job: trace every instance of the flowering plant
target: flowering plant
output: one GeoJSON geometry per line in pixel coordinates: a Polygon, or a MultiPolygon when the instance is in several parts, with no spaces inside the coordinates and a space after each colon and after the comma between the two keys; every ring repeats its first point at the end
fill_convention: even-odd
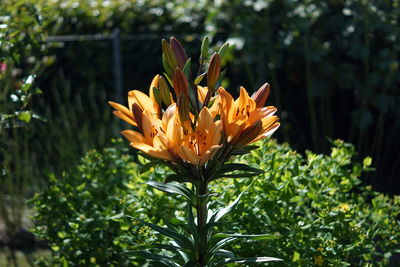
{"type": "Polygon", "coordinates": [[[220,50],[209,57],[209,42],[207,36],[203,39],[197,74],[192,71],[192,61],[186,54],[184,49],[178,40],[172,36],[169,42],[162,40],[162,60],[165,70],[164,76],[156,75],[151,83],[148,95],[136,90],[128,92],[128,108],[115,102],[108,102],[115,109],[114,114],[137,129],[125,130],[121,133],[129,140],[131,146],[141,151],[150,162],[143,167],[142,172],[158,164],[168,166],[174,173],[166,177],[164,183],[149,180],[147,184],[162,191],[183,196],[187,201],[187,221],[178,223],[166,221],[167,229],[144,221],[142,222],[162,234],[172,238],[172,244],[154,244],[140,247],[130,253],[134,256],[150,260],[165,266],[219,266],[229,263],[242,263],[275,261],[280,259],[269,257],[236,258],[233,252],[221,248],[239,238],[247,238],[256,240],[273,238],[270,234],[248,235],[213,233],[213,227],[219,224],[220,219],[234,208],[239,200],[240,196],[228,206],[216,211],[209,210],[208,203],[210,198],[209,183],[220,178],[230,178],[251,177],[259,174],[263,171],[244,164],[229,162],[232,156],[245,154],[258,147],[251,144],[272,134],[279,126],[278,117],[274,115],[277,109],[272,106],[263,107],[271,90],[269,84],[262,85],[258,91],[250,97],[246,89],[240,87],[240,96],[235,100],[220,84],[225,72],[221,70],[221,59],[229,45],[225,43],[220,50]],[[174,256],[152,253],[155,248],[171,251],[174,256]],[[206,76],[206,86],[199,85],[206,76]],[[192,210],[196,211],[196,220],[192,210]],[[192,188],[187,187],[188,182],[192,188]]]}

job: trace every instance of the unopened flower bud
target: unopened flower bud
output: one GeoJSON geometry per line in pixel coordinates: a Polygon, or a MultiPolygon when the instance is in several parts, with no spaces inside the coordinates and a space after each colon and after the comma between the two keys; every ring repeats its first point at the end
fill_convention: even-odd
{"type": "Polygon", "coordinates": [[[159,79],[159,90],[162,101],[163,102],[164,102],[166,106],[172,105],[171,104],[171,95],[169,87],[165,79],[161,76],[159,79]]]}
{"type": "Polygon", "coordinates": [[[186,97],[188,94],[188,82],[182,70],[178,68],[176,68],[173,77],[173,85],[175,93],[177,97],[181,94],[184,94],[186,97]]]}
{"type": "Polygon", "coordinates": [[[221,65],[220,56],[217,54],[213,54],[211,58],[210,57],[210,62],[207,74],[207,85],[209,89],[212,93],[220,76],[221,69],[221,65]]]}
{"type": "Polygon", "coordinates": [[[242,132],[233,142],[234,143],[236,148],[240,148],[252,142],[259,134],[262,129],[262,124],[261,120],[259,120],[249,127],[242,132]]]}
{"type": "Polygon", "coordinates": [[[178,96],[177,104],[178,108],[178,112],[181,123],[183,129],[185,134],[186,134],[188,130],[187,128],[187,124],[186,122],[190,120],[190,118],[189,111],[190,113],[189,107],[189,103],[187,95],[181,94],[178,96]]]}
{"type": "Polygon", "coordinates": [[[269,95],[270,91],[270,86],[267,82],[260,87],[258,91],[253,94],[251,98],[255,101],[257,109],[258,108],[260,108],[264,106],[267,99],[269,95]]]}
{"type": "Polygon", "coordinates": [[[170,68],[174,69],[177,65],[177,59],[175,54],[169,43],[164,39],[162,41],[162,48],[163,56],[165,57],[165,61],[169,66],[170,68]]]}
{"type": "Polygon", "coordinates": [[[227,41],[226,44],[225,42],[219,50],[218,53],[222,59],[224,57],[225,53],[227,50],[229,46],[229,44],[227,41]]]}
{"type": "Polygon", "coordinates": [[[158,89],[155,87],[153,87],[151,91],[152,91],[152,95],[154,100],[152,101],[155,101],[160,107],[162,103],[162,101],[161,95],[159,90],[160,89],[158,89]]]}
{"type": "Polygon", "coordinates": [[[202,42],[201,46],[201,50],[200,61],[202,61],[208,58],[209,41],[208,37],[206,36],[205,36],[202,42]]]}
{"type": "Polygon", "coordinates": [[[177,63],[180,68],[183,69],[184,66],[188,59],[184,49],[182,45],[180,43],[175,37],[171,37],[170,41],[170,45],[176,57],[177,63]]]}

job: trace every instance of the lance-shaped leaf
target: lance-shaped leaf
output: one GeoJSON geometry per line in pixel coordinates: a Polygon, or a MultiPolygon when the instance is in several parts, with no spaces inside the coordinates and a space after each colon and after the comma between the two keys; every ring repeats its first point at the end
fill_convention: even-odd
{"type": "Polygon", "coordinates": [[[214,255],[226,258],[229,258],[234,259],[235,257],[234,253],[231,251],[226,250],[222,249],[218,250],[213,253],[214,255]]]}
{"type": "Polygon", "coordinates": [[[230,263],[242,263],[240,264],[249,263],[258,263],[267,262],[278,261],[282,261],[282,260],[277,258],[271,257],[253,257],[249,258],[232,258],[234,259],[228,258],[224,259],[216,263],[214,266],[225,266],[225,264],[230,263]]]}
{"type": "Polygon", "coordinates": [[[182,250],[186,250],[193,251],[194,247],[191,241],[184,235],[170,228],[163,227],[150,223],[138,218],[136,218],[130,217],[145,224],[154,230],[163,235],[172,238],[178,245],[182,250]]]}
{"type": "Polygon", "coordinates": [[[123,253],[130,256],[134,256],[136,258],[148,260],[152,261],[157,262],[157,266],[175,267],[179,267],[180,266],[178,263],[174,262],[174,258],[166,256],[153,253],[146,250],[139,250],[135,251],[131,251],[125,252],[123,253]]]}
{"type": "Polygon", "coordinates": [[[259,148],[260,147],[255,145],[251,145],[249,146],[243,147],[239,149],[235,150],[230,154],[232,155],[244,155],[250,153],[251,151],[259,148]]]}
{"type": "Polygon", "coordinates": [[[175,167],[171,164],[163,160],[155,159],[157,160],[152,160],[149,162],[145,164],[139,169],[139,173],[142,174],[147,171],[153,167],[160,165],[166,166],[170,168],[174,168],[175,167]]]}
{"type": "Polygon", "coordinates": [[[203,79],[207,73],[208,72],[205,72],[201,74],[197,77],[196,78],[194,82],[195,85],[198,85],[203,79]]]}
{"type": "Polygon", "coordinates": [[[250,235],[234,234],[222,233],[218,233],[212,236],[213,239],[230,238],[242,238],[252,240],[270,240],[278,238],[275,235],[271,234],[256,234],[250,235]]]}
{"type": "Polygon", "coordinates": [[[195,183],[197,181],[190,176],[191,175],[177,174],[172,174],[170,175],[169,175],[165,178],[164,183],[169,183],[174,181],[182,183],[183,182],[195,183]]]}
{"type": "Polygon", "coordinates": [[[264,172],[263,170],[251,167],[245,164],[237,163],[232,163],[230,164],[225,164],[216,172],[215,176],[213,176],[211,180],[215,180],[221,177],[232,178],[242,178],[253,177],[258,175],[264,172]],[[241,173],[237,173],[229,174],[229,173],[234,171],[241,171],[241,173]]]}
{"type": "Polygon", "coordinates": [[[210,223],[218,222],[221,218],[232,210],[238,203],[243,193],[243,192],[239,194],[239,195],[232,203],[225,207],[214,213],[209,220],[210,223]]]}
{"type": "Polygon", "coordinates": [[[194,193],[191,190],[184,186],[180,184],[171,183],[167,184],[162,183],[155,181],[147,181],[145,183],[161,191],[168,193],[181,195],[190,201],[193,201],[195,197],[194,193]]]}

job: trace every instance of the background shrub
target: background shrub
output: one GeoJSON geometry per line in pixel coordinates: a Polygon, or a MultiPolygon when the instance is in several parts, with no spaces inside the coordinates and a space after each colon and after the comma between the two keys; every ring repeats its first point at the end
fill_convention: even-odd
{"type": "MultiPolygon", "coordinates": [[[[271,266],[324,266],[369,265],[388,266],[391,258],[395,265],[394,255],[399,252],[400,200],[397,196],[393,198],[374,192],[368,187],[360,186],[359,176],[370,167],[371,159],[367,157],[362,164],[354,161],[354,146],[340,141],[335,141],[330,156],[308,152],[305,158],[286,145],[281,145],[270,139],[248,157],[244,157],[239,160],[254,167],[265,169],[266,173],[257,177],[253,184],[247,179],[227,180],[212,185],[212,189],[218,194],[212,205],[226,205],[241,191],[245,191],[239,205],[229,219],[227,228],[246,233],[273,233],[278,237],[274,240],[238,244],[232,248],[240,257],[252,254],[275,256],[284,260],[283,265],[276,264],[271,266]]],[[[164,193],[155,192],[141,182],[150,179],[161,180],[165,175],[165,169],[158,167],[140,176],[137,171],[141,163],[133,163],[129,151],[118,144],[118,148],[106,149],[102,152],[90,151],[75,172],[52,178],[49,190],[35,197],[32,203],[36,206],[35,232],[50,242],[56,261],[68,263],[73,266],[90,262],[100,264],[120,264],[128,260],[123,252],[131,250],[137,245],[145,244],[161,238],[152,234],[149,229],[131,219],[127,215],[162,224],[162,217],[171,218],[182,215],[178,210],[184,207],[184,200],[168,198],[164,193]]],[[[226,229],[222,223],[221,230],[226,229]]]]}

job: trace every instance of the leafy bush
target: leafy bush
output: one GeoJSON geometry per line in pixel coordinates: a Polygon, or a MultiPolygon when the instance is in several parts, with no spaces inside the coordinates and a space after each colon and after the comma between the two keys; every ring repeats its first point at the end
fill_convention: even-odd
{"type": "MultiPolygon", "coordinates": [[[[400,197],[391,198],[373,191],[368,187],[357,186],[362,182],[359,178],[363,171],[368,170],[372,158],[365,158],[362,165],[351,160],[355,154],[353,145],[337,140],[334,144],[330,155],[315,154],[308,151],[305,158],[285,145],[278,145],[274,142],[265,143],[262,149],[252,151],[252,155],[241,159],[246,163],[266,170],[265,176],[258,178],[242,197],[237,212],[230,221],[236,221],[237,229],[246,229],[246,231],[276,233],[277,239],[266,242],[244,244],[236,249],[246,256],[247,251],[256,251],[260,254],[265,253],[284,259],[284,263],[275,266],[337,266],[387,266],[392,255],[399,252],[400,234],[398,230],[400,225],[400,197]]],[[[248,181],[234,181],[223,185],[216,185],[215,191],[224,195],[227,202],[235,192],[243,190],[249,185],[248,181]]]]}
{"type": "Polygon", "coordinates": [[[296,148],[328,151],[329,145],[325,137],[344,139],[355,144],[362,155],[373,155],[378,170],[372,174],[377,178],[370,181],[375,187],[393,193],[399,193],[400,143],[396,141],[400,131],[400,121],[396,119],[400,116],[400,96],[399,91],[400,79],[399,56],[400,49],[398,42],[400,35],[399,18],[400,14],[399,1],[375,1],[355,0],[347,1],[325,0],[298,0],[292,1],[282,0],[220,1],[218,5],[210,7],[208,21],[212,33],[236,45],[236,51],[233,57],[228,77],[233,85],[247,78],[248,88],[256,88],[265,81],[271,82],[273,104],[282,110],[282,127],[280,131],[296,148]]]}
{"type": "MultiPolygon", "coordinates": [[[[240,161],[265,170],[254,182],[245,179],[225,180],[213,185],[213,189],[224,201],[223,205],[227,204],[241,191],[246,191],[229,221],[235,222],[226,229],[236,228],[246,233],[273,233],[277,239],[236,245],[233,249],[240,257],[255,252],[261,255],[267,254],[284,259],[284,264],[275,263],[270,266],[324,266],[369,265],[388,266],[391,256],[399,252],[400,232],[400,197],[393,198],[374,192],[368,187],[361,187],[359,178],[363,171],[368,169],[372,159],[366,158],[362,164],[354,162],[354,146],[335,140],[330,156],[307,152],[305,158],[285,145],[281,145],[272,140],[262,144],[261,148],[252,152],[251,157],[242,157],[240,161]]],[[[152,234],[147,227],[131,220],[129,216],[157,222],[163,217],[170,218],[183,215],[178,212],[171,214],[174,206],[183,204],[183,200],[170,198],[153,190],[140,182],[150,179],[161,180],[166,174],[164,169],[159,167],[150,170],[142,175],[137,174],[141,163],[134,163],[127,150],[118,145],[102,152],[90,151],[75,172],[52,178],[49,189],[32,200],[36,208],[35,231],[41,238],[49,239],[56,261],[74,266],[92,263],[121,265],[130,261],[124,252],[132,250],[134,246],[147,243],[162,238],[152,234]]],[[[221,230],[225,229],[222,223],[221,230]]]]}
{"type": "MultiPolygon", "coordinates": [[[[70,173],[64,173],[59,177],[51,176],[48,191],[35,196],[32,202],[36,206],[37,212],[34,217],[35,223],[35,232],[40,238],[47,239],[55,256],[51,264],[60,263],[72,266],[80,266],[92,264],[97,264],[101,266],[118,265],[124,262],[122,253],[129,243],[126,238],[127,230],[133,227],[138,232],[137,239],[144,241],[147,237],[141,226],[129,225],[118,222],[116,215],[122,212],[124,205],[123,200],[132,188],[130,181],[132,177],[138,177],[136,170],[136,165],[132,163],[132,159],[127,150],[119,146],[120,140],[115,148],[106,149],[101,153],[93,150],[89,151],[75,171],[70,173]]],[[[146,207],[147,199],[133,196],[129,199],[133,203],[139,203],[146,207]]],[[[135,215],[141,218],[148,218],[149,214],[138,210],[135,215]]],[[[136,179],[131,183],[141,182],[136,179]]]]}

